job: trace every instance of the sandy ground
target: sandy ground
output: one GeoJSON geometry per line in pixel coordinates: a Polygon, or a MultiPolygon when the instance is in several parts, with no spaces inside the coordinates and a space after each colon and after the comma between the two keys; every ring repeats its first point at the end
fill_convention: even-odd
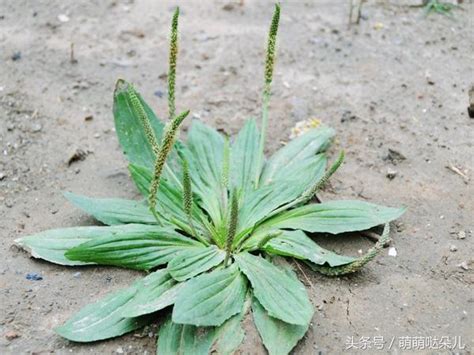
{"type": "MultiPolygon", "coordinates": [[[[331,187],[322,194],[322,199],[353,198],[394,206],[406,205],[409,210],[397,223],[392,234],[397,257],[388,256],[388,250],[362,272],[351,277],[329,278],[305,271],[314,287],[307,287],[316,310],[309,332],[295,350],[299,354],[375,353],[376,348],[346,350],[350,338],[359,343],[362,337],[384,337],[384,352],[403,353],[403,337],[460,337],[467,348],[460,353],[469,353],[473,345],[473,165],[474,120],[467,117],[468,89],[473,81],[473,1],[464,1],[463,10],[454,11],[455,21],[438,15],[423,18],[421,10],[393,1],[370,1],[363,6],[361,24],[347,28],[348,1],[283,2],[268,151],[273,151],[289,138],[290,129],[300,120],[318,118],[337,129],[338,139],[331,156],[342,146],[347,152],[346,163],[333,179],[331,187]],[[389,148],[403,155],[403,159],[390,159],[389,148]]],[[[174,4],[149,0],[67,1],[0,0],[0,354],[41,353],[155,353],[155,327],[96,344],[75,344],[62,339],[51,330],[80,308],[109,292],[129,285],[141,273],[105,267],[66,268],[35,260],[13,245],[15,238],[47,229],[96,223],[64,200],[62,190],[100,197],[139,197],[129,178],[114,130],[111,108],[113,86],[118,77],[133,81],[158,114],[166,112],[165,83],[168,26],[174,4]],[[77,148],[89,153],[85,160],[67,166],[66,161],[77,148]],[[42,274],[43,281],[29,281],[24,276],[32,271],[42,274]],[[76,64],[70,62],[70,43],[74,43],[76,64]]],[[[246,0],[242,6],[219,1],[181,1],[181,48],[178,72],[178,109],[190,108],[196,118],[234,135],[247,117],[258,115],[265,38],[273,7],[263,1],[246,0]]],[[[371,246],[368,240],[356,237],[318,238],[320,243],[335,250],[354,254],[371,246]]],[[[257,332],[247,323],[247,336],[240,350],[243,354],[265,354],[257,332]]]]}

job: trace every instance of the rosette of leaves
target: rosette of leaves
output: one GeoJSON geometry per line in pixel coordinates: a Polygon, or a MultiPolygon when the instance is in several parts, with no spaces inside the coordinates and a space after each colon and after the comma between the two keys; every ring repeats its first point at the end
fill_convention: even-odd
{"type": "Polygon", "coordinates": [[[327,169],[326,152],[334,136],[332,128],[320,126],[294,139],[266,160],[263,156],[280,8],[277,4],[270,28],[266,60],[261,129],[257,128],[255,120],[249,119],[234,140],[225,137],[212,128],[196,120],[192,122],[186,141],[178,140],[179,126],[189,113],[176,114],[174,89],[176,74],[178,10],[173,14],[168,81],[169,120],[165,124],[158,118],[131,84],[119,79],[114,95],[114,111],[116,131],[122,148],[129,163],[131,178],[145,198],[141,201],[118,199],[99,199],[65,193],[70,201],[105,225],[51,230],[19,239],[18,244],[31,251],[32,256],[62,265],[75,266],[95,264],[110,265],[144,271],[149,273],[125,289],[117,291],[82,309],[55,331],[63,337],[76,342],[90,342],[118,336],[160,319],[159,313],[169,313],[158,333],[157,350],[158,354],[206,354],[212,351],[222,354],[233,353],[245,338],[241,322],[250,312],[264,345],[271,354],[287,354],[306,333],[314,312],[304,286],[282,257],[303,261],[312,269],[327,275],[341,275],[357,271],[374,256],[388,238],[388,223],[401,215],[404,210],[358,201],[334,201],[314,204],[315,196],[342,163],[343,154],[327,169]],[[385,226],[379,241],[363,257],[355,258],[336,254],[319,246],[311,237],[312,233],[324,233],[329,237],[348,232],[363,231],[381,225],[385,226]]]}

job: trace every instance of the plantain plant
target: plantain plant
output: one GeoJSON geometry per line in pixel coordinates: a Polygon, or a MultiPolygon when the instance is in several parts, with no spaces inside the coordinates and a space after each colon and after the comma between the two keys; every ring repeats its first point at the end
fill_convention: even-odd
{"type": "Polygon", "coordinates": [[[128,160],[131,177],[145,199],[141,201],[118,199],[97,199],[66,193],[65,198],[107,226],[76,227],[52,230],[21,238],[17,242],[34,256],[58,264],[72,266],[96,264],[111,265],[149,272],[144,278],[137,280],[128,288],[117,291],[82,309],[55,331],[63,337],[76,342],[90,342],[118,336],[160,319],[162,314],[169,314],[158,332],[157,350],[158,354],[206,354],[212,351],[222,354],[233,353],[245,338],[241,322],[250,311],[264,345],[270,354],[287,354],[307,332],[314,311],[304,287],[283,257],[304,262],[313,270],[332,276],[355,272],[374,257],[389,237],[389,222],[399,217],[405,209],[385,207],[361,201],[336,201],[315,203],[316,195],[344,160],[343,152],[326,171],[326,152],[334,136],[332,128],[320,126],[294,139],[266,160],[264,154],[280,7],[276,5],[269,32],[264,81],[261,132],[254,119],[249,119],[233,141],[195,119],[185,142],[177,139],[179,127],[190,111],[176,114],[175,93],[179,9],[174,13],[171,30],[168,84],[169,117],[166,126],[159,120],[131,84],[119,79],[114,94],[114,111],[116,131],[121,145],[128,160]],[[360,258],[340,255],[319,246],[311,237],[311,233],[323,233],[329,236],[371,229],[381,225],[385,227],[376,245],[360,258]]]}

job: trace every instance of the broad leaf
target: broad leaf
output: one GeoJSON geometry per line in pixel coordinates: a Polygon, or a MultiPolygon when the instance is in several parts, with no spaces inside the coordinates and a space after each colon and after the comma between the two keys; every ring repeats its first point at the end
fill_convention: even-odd
{"type": "Polygon", "coordinates": [[[200,247],[188,248],[177,253],[170,261],[167,268],[171,276],[178,281],[184,281],[210,269],[222,263],[225,257],[225,252],[222,250],[214,246],[210,246],[208,247],[200,247]]]}
{"type": "Polygon", "coordinates": [[[354,258],[337,254],[321,247],[317,244],[302,231],[284,231],[281,235],[270,240],[263,248],[266,251],[272,254],[293,257],[299,259],[305,259],[319,265],[327,264],[332,267],[342,265],[348,264],[357,259],[354,258]]]}
{"type": "Polygon", "coordinates": [[[394,220],[401,216],[404,212],[406,208],[391,208],[361,201],[349,201],[332,201],[319,204],[311,204],[283,212],[263,223],[261,227],[268,228],[299,229],[315,233],[327,233],[336,234],[346,232],[365,230],[394,220]]]}
{"type": "Polygon", "coordinates": [[[179,294],[174,306],[172,318],[174,323],[189,324],[200,326],[218,326],[235,314],[241,312],[244,302],[247,289],[245,279],[234,263],[229,267],[204,274],[190,280],[179,294]]]}
{"type": "Polygon", "coordinates": [[[245,195],[249,191],[253,190],[256,175],[259,144],[259,133],[254,119],[249,119],[239,133],[231,147],[232,152],[231,157],[231,174],[233,185],[237,187],[241,192],[241,195],[245,195]]]}
{"type": "Polygon", "coordinates": [[[334,130],[327,127],[319,127],[308,132],[296,138],[275,153],[266,163],[260,179],[262,185],[266,185],[274,181],[284,180],[285,181],[298,181],[302,184],[301,177],[309,175],[306,173],[302,174],[315,155],[326,150],[330,143],[334,135],[334,130]]]}
{"type": "Polygon", "coordinates": [[[202,244],[192,239],[188,238],[169,229],[156,226],[138,225],[123,225],[123,229],[117,228],[114,234],[96,238],[71,249],[65,254],[68,259],[88,262],[92,262],[104,265],[112,265],[141,270],[148,270],[168,262],[180,251],[184,248],[202,246],[202,244]]]}
{"type": "Polygon", "coordinates": [[[148,208],[143,202],[130,200],[110,198],[102,199],[91,198],[84,196],[76,195],[72,193],[66,192],[65,197],[75,205],[104,224],[109,225],[117,225],[130,223],[149,224],[157,224],[156,220],[148,208]]]}
{"type": "Polygon", "coordinates": [[[238,244],[241,238],[250,232],[258,223],[262,221],[273,211],[284,204],[289,203],[301,195],[301,186],[296,182],[279,181],[250,192],[247,195],[239,211],[239,220],[238,233],[235,239],[234,245],[238,244]]]}
{"type": "Polygon", "coordinates": [[[292,278],[282,270],[276,266],[260,257],[244,252],[239,254],[235,255],[235,259],[241,271],[246,275],[253,287],[255,296],[271,316],[292,324],[305,325],[309,322],[313,314],[313,309],[306,292],[304,285],[296,279],[292,278]]]}
{"type": "Polygon", "coordinates": [[[304,335],[307,331],[309,326],[309,322],[305,325],[297,325],[286,323],[278,319],[271,317],[258,301],[255,297],[252,304],[253,317],[255,324],[264,344],[270,355],[284,355],[289,354],[291,350],[295,347],[297,343],[304,335]]]}
{"type": "Polygon", "coordinates": [[[178,293],[184,284],[177,284],[175,280],[171,278],[167,270],[159,270],[152,273],[140,281],[140,286],[134,296],[122,309],[122,316],[127,317],[137,317],[146,314],[152,313],[164,308],[174,303],[178,293]]]}
{"type": "Polygon", "coordinates": [[[183,154],[185,154],[189,163],[189,167],[195,193],[199,195],[201,207],[207,211],[215,225],[219,224],[222,218],[220,205],[223,188],[221,179],[222,175],[223,160],[224,142],[222,135],[212,128],[203,124],[195,119],[192,123],[188,136],[187,143],[188,150],[183,150],[183,154]]]}
{"type": "MultiPolygon", "coordinates": [[[[153,167],[155,158],[151,147],[147,140],[142,124],[132,107],[131,101],[128,92],[130,84],[120,79],[116,85],[114,96],[114,102],[113,109],[115,121],[115,127],[120,144],[128,160],[132,163],[152,169],[153,167]]],[[[151,125],[154,130],[158,143],[161,137],[163,129],[163,125],[155,115],[139,94],[135,92],[142,104],[149,119],[151,125]]]]}
{"type": "Polygon", "coordinates": [[[241,323],[245,310],[240,313],[232,317],[226,321],[220,326],[215,328],[215,332],[213,344],[212,349],[215,350],[216,354],[223,355],[232,355],[242,342],[245,336],[245,333],[241,325],[241,323]]]}
{"type": "Polygon", "coordinates": [[[100,340],[118,336],[138,328],[148,323],[150,319],[146,317],[134,318],[127,318],[122,315],[122,310],[134,296],[140,283],[138,282],[130,287],[113,293],[99,301],[83,308],[66,322],[65,324],[55,329],[56,332],[63,337],[76,342],[88,342],[100,340]]]}
{"type": "Polygon", "coordinates": [[[161,327],[158,335],[157,348],[157,354],[162,355],[208,355],[212,344],[214,332],[213,328],[199,328],[195,326],[189,325],[176,324],[169,320],[161,327]]]}
{"type": "Polygon", "coordinates": [[[129,230],[131,231],[136,230],[137,227],[133,225],[127,225],[125,226],[103,227],[76,227],[50,230],[21,238],[16,240],[17,244],[30,251],[32,256],[36,258],[40,258],[56,264],[65,265],[82,265],[93,264],[93,262],[86,262],[75,260],[70,260],[63,254],[70,249],[93,239],[101,237],[105,238],[114,236],[118,233],[123,233],[129,230]]]}

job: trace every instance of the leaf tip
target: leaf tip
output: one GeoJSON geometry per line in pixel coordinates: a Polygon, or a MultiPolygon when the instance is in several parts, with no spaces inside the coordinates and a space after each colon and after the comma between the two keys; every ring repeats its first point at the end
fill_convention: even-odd
{"type": "Polygon", "coordinates": [[[118,79],[115,85],[114,93],[114,97],[115,96],[123,92],[126,92],[129,86],[129,84],[123,79],[118,79]]]}

